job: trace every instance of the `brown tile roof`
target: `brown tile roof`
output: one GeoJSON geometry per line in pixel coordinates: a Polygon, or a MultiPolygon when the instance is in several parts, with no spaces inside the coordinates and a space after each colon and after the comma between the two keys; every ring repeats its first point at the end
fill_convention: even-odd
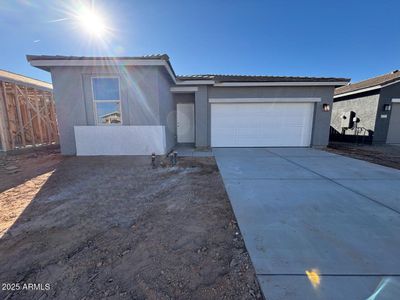
{"type": "Polygon", "coordinates": [[[376,86],[386,85],[387,84],[400,80],[400,70],[396,70],[389,73],[376,77],[372,78],[345,86],[341,87],[335,89],[335,95],[338,95],[346,93],[364,89],[376,86]]]}
{"type": "Polygon", "coordinates": [[[10,82],[18,84],[27,85],[38,88],[39,89],[52,90],[52,84],[50,83],[39,80],[25,76],[11,72],[3,70],[0,69],[0,81],[10,82]]]}
{"type": "Polygon", "coordinates": [[[347,78],[321,77],[310,77],[288,76],[264,76],[242,75],[229,75],[207,74],[201,75],[186,75],[176,77],[180,80],[213,80],[217,82],[348,82],[351,80],[347,78]]]}

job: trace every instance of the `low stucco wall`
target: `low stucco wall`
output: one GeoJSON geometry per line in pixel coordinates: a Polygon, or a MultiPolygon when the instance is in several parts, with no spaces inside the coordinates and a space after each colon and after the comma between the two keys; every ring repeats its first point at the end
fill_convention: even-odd
{"type": "Polygon", "coordinates": [[[75,137],[77,153],[78,156],[111,155],[150,155],[153,153],[160,155],[166,154],[167,149],[166,144],[165,126],[74,126],[75,137]]]}

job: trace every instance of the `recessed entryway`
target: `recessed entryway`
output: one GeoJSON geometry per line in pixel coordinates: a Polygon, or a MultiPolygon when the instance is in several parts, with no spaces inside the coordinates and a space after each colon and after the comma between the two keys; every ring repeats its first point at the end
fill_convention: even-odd
{"type": "Polygon", "coordinates": [[[177,143],[194,143],[195,139],[195,134],[194,111],[194,103],[178,103],[177,106],[177,143]]]}

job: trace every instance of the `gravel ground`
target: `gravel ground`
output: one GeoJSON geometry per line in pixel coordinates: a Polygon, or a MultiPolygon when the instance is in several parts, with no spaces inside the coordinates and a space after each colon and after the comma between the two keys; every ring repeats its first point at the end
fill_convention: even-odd
{"type": "MultiPolygon", "coordinates": [[[[17,283],[24,289],[15,292],[0,290],[0,299],[228,299],[254,299],[262,297],[250,260],[236,222],[214,159],[210,158],[179,158],[177,166],[170,166],[165,162],[158,161],[156,169],[151,167],[149,157],[63,157],[51,152],[49,159],[52,163],[40,156],[20,159],[14,187],[0,193],[0,283],[17,283]],[[45,160],[47,166],[41,171],[33,172],[28,166],[38,160],[45,160]]],[[[8,162],[0,170],[0,178],[10,175],[4,167],[8,162]]]]}
{"type": "Polygon", "coordinates": [[[346,156],[367,161],[389,167],[400,169],[400,146],[390,145],[361,145],[346,143],[331,143],[326,149],[327,151],[346,156]]]}

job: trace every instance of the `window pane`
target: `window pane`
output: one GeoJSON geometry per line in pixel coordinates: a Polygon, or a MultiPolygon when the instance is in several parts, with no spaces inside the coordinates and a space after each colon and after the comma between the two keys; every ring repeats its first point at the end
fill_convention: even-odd
{"type": "Polygon", "coordinates": [[[92,81],[94,97],[94,100],[120,100],[118,78],[93,78],[92,81]]]}
{"type": "Polygon", "coordinates": [[[121,115],[119,102],[106,102],[104,103],[96,103],[97,119],[97,123],[100,124],[120,124],[121,122],[121,115]]]}

